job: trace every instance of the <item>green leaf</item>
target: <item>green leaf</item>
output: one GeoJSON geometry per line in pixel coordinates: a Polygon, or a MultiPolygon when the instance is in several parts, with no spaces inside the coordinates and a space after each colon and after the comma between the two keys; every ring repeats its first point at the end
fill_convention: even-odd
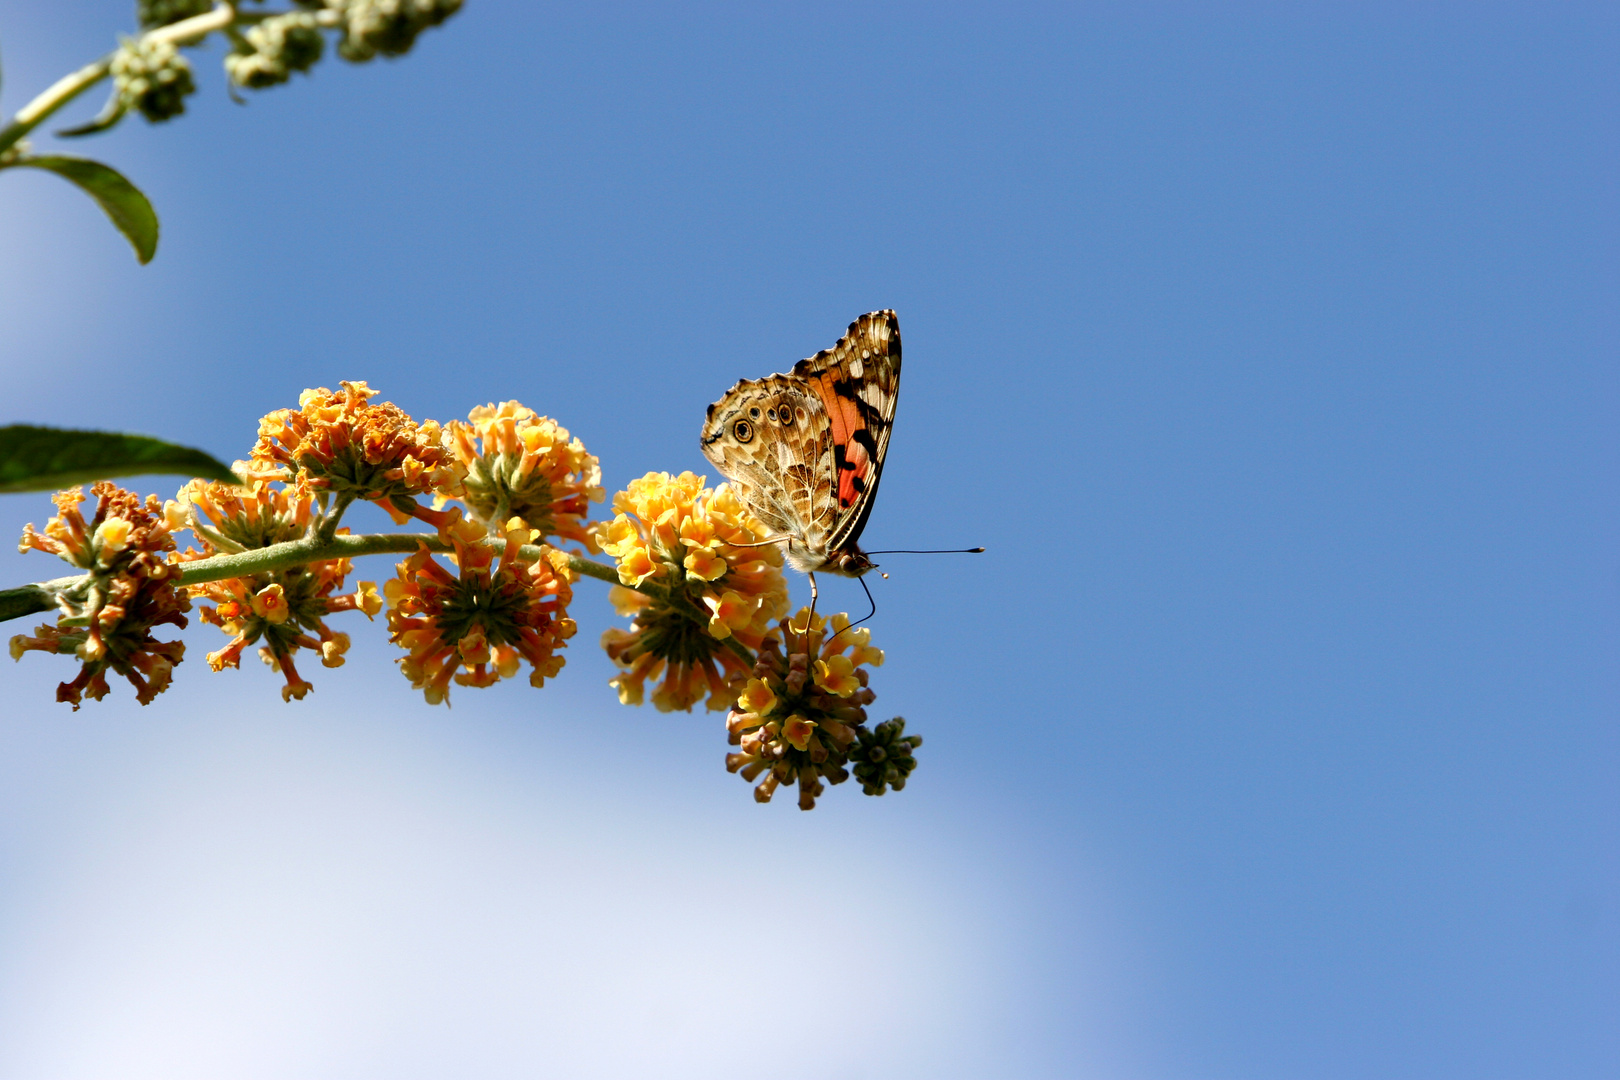
{"type": "Polygon", "coordinates": [[[146,196],[120,173],[106,165],[87,159],[61,155],[21,157],[6,163],[6,167],[26,166],[48,170],[72,182],[92,196],[133,246],[139,262],[145,264],[153,258],[157,246],[159,226],[157,216],[146,196]]]}
{"type": "Polygon", "coordinates": [[[102,132],[113,127],[122,120],[128,110],[121,94],[114,92],[100,113],[91,120],[77,127],[59,130],[54,134],[63,138],[81,137],[102,132]]]}
{"type": "Polygon", "coordinates": [[[204,452],[148,437],[110,432],[71,430],[22,425],[0,427],[0,493],[53,490],[99,479],[146,474],[173,474],[236,483],[241,482],[225,465],[204,452]]]}

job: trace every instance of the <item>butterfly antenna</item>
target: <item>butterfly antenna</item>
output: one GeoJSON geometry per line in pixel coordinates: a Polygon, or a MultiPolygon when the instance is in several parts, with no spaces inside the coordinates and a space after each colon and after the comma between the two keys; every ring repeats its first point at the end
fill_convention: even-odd
{"type": "Polygon", "coordinates": [[[877,555],[901,553],[910,554],[939,554],[962,553],[983,553],[986,549],[982,546],[969,549],[922,550],[890,550],[866,552],[867,555],[877,555]]]}

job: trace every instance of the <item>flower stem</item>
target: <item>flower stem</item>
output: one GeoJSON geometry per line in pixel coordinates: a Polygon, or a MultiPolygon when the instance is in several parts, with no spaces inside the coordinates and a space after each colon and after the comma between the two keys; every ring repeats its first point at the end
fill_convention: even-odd
{"type": "MultiPolygon", "coordinates": [[[[17,112],[10,122],[0,129],[0,154],[12,147],[42,122],[108,75],[113,54],[109,54],[60,79],[17,112]]],[[[212,11],[148,32],[143,39],[166,41],[176,45],[190,44],[211,33],[229,26],[238,17],[231,3],[219,3],[212,11]]]]}
{"type": "MultiPolygon", "coordinates": [[[[453,549],[435,533],[396,533],[363,535],[341,534],[325,539],[306,537],[265,547],[221,554],[182,564],[176,583],[183,586],[285,569],[313,562],[378,554],[411,554],[422,545],[435,552],[447,552],[453,549]]],[[[0,622],[54,609],[57,595],[85,586],[87,575],[76,575],[0,591],[0,622]]],[[[616,568],[568,553],[569,568],[577,574],[616,584],[620,584],[616,568]]],[[[525,545],[522,553],[527,557],[539,557],[542,549],[536,545],[525,545]]],[[[496,538],[490,542],[503,549],[504,541],[496,538]]]]}

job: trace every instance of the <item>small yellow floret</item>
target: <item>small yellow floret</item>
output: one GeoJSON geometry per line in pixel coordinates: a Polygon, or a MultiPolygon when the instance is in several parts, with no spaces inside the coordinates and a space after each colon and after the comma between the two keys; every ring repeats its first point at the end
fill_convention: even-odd
{"type": "Polygon", "coordinates": [[[794,714],[783,723],[781,730],[781,737],[796,749],[801,751],[805,750],[817,724],[801,715],[794,714]]]}
{"type": "Polygon", "coordinates": [[[282,584],[270,584],[255,594],[251,601],[251,606],[255,614],[270,623],[277,624],[285,622],[290,613],[282,584]]]}
{"type": "Polygon", "coordinates": [[[775,706],[777,699],[776,695],[767,682],[757,678],[750,678],[738,699],[738,707],[744,711],[763,715],[767,713],[775,706]]]}
{"type": "Polygon", "coordinates": [[[854,666],[849,658],[841,655],[835,655],[826,660],[816,660],[814,667],[816,685],[841,697],[848,697],[860,688],[860,683],[854,672],[854,666]]]}

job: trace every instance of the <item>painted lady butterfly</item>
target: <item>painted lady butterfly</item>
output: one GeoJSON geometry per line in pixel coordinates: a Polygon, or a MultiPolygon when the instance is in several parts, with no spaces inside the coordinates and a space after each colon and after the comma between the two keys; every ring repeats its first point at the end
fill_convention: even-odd
{"type": "Polygon", "coordinates": [[[859,317],[836,345],[796,364],[791,373],[740,381],[709,408],[701,439],[702,452],[735,486],[748,510],[778,536],[789,538],[785,557],[792,566],[811,575],[820,570],[857,578],[875,566],[856,543],[873,507],[896,407],[901,361],[901,343],[896,313],[887,309],[859,317]]]}

